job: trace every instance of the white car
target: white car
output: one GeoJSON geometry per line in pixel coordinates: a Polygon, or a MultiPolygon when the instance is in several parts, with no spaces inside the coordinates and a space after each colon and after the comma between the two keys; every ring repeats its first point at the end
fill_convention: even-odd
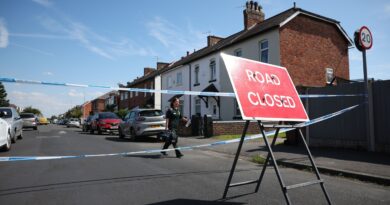
{"type": "Polygon", "coordinates": [[[11,142],[10,127],[8,123],[4,120],[0,118],[0,149],[6,151],[7,151],[11,149],[11,142]]]}
{"type": "Polygon", "coordinates": [[[80,128],[80,123],[79,119],[75,118],[71,118],[67,124],[66,126],[69,128],[70,127],[75,127],[80,128]]]}
{"type": "Polygon", "coordinates": [[[18,113],[15,108],[11,107],[0,107],[0,118],[4,119],[9,125],[10,127],[10,132],[12,144],[16,142],[16,139],[22,139],[23,137],[23,121],[18,113]]]}

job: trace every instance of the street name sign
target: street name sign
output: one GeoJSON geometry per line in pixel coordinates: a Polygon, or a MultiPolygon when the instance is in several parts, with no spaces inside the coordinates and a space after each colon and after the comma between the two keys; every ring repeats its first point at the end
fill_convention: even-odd
{"type": "Polygon", "coordinates": [[[242,117],[245,120],[256,120],[279,121],[308,121],[309,119],[293,83],[286,68],[251,60],[233,56],[221,53],[221,56],[224,62],[239,105],[242,117]]]}

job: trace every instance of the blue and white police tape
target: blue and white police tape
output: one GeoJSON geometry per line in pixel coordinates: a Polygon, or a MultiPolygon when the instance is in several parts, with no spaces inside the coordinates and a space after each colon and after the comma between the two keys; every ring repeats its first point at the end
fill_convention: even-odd
{"type": "MultiPolygon", "coordinates": [[[[106,154],[93,154],[70,156],[18,156],[4,157],[0,157],[0,162],[23,161],[34,161],[43,160],[60,159],[83,158],[97,157],[118,156],[124,156],[144,154],[160,153],[161,151],[165,151],[167,152],[177,150],[192,150],[198,148],[211,147],[239,142],[240,138],[229,140],[223,141],[219,141],[211,143],[198,145],[188,146],[162,150],[162,149],[156,149],[140,151],[126,152],[106,154]]],[[[297,124],[293,127],[299,127],[299,128],[311,125],[337,116],[352,110],[361,105],[355,105],[344,109],[330,114],[319,117],[310,121],[297,124]]],[[[244,141],[257,139],[259,138],[263,138],[263,134],[254,135],[245,137],[244,141]]],[[[284,128],[280,129],[279,133],[283,133],[297,128],[284,128]]],[[[275,131],[269,131],[265,133],[267,137],[275,134],[275,131]]]]}
{"type": "MultiPolygon", "coordinates": [[[[235,93],[225,92],[210,92],[192,91],[170,90],[145,89],[139,88],[128,88],[114,87],[99,85],[93,85],[77,84],[71,83],[49,82],[42,81],[24,80],[12,78],[8,78],[0,77],[0,82],[13,83],[44,85],[59,86],[72,87],[95,88],[100,88],[114,90],[125,91],[138,92],[153,93],[157,93],[177,95],[188,95],[203,96],[218,97],[216,96],[223,97],[235,97],[235,93]]],[[[312,98],[335,97],[345,97],[364,96],[364,94],[358,94],[326,95],[322,95],[316,94],[314,95],[300,95],[300,98],[312,98]]]]}

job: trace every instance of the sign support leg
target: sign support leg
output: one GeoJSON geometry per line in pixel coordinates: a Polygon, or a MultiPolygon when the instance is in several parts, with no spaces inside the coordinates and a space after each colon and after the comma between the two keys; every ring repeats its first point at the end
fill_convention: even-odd
{"type": "Polygon", "coordinates": [[[225,199],[229,188],[230,186],[231,181],[235,170],[238,159],[241,151],[245,136],[250,122],[248,119],[245,124],[245,126],[240,140],[239,144],[234,160],[232,167],[230,171],[229,177],[227,183],[225,187],[224,193],[222,198],[225,199]]]}

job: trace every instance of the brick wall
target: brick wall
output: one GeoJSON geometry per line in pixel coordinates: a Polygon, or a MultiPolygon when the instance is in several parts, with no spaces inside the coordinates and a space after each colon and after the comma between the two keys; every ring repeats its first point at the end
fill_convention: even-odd
{"type": "MultiPolygon", "coordinates": [[[[245,121],[214,121],[213,124],[213,136],[222,135],[238,134],[242,134],[245,125],[245,121]]],[[[247,134],[259,134],[260,132],[257,122],[250,122],[247,132],[247,134]]]]}
{"type": "Polygon", "coordinates": [[[280,31],[280,55],[281,65],[287,68],[295,85],[300,86],[322,86],[326,85],[325,68],[333,68],[334,72],[334,75],[345,79],[349,79],[348,43],[348,42],[336,26],[333,24],[322,21],[303,15],[299,15],[281,28],[280,31]]]}
{"type": "Polygon", "coordinates": [[[83,105],[83,117],[84,119],[88,117],[89,116],[91,111],[92,111],[92,103],[90,102],[83,105]]]}

